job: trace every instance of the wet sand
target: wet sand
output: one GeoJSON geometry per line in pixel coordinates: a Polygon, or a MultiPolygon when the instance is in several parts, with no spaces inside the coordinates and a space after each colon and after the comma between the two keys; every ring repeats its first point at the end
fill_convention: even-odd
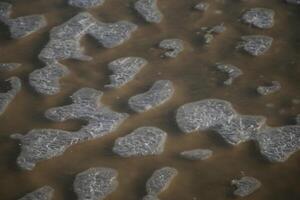
{"type": "Polygon", "coordinates": [[[103,6],[89,10],[95,17],[104,22],[114,22],[118,20],[128,20],[140,26],[129,40],[122,45],[112,49],[106,49],[97,44],[94,39],[85,36],[81,43],[85,48],[86,54],[92,56],[93,60],[89,62],[69,60],[63,62],[72,73],[62,80],[62,92],[53,96],[40,96],[28,84],[28,73],[45,65],[38,60],[37,55],[49,39],[48,33],[51,28],[64,22],[81,10],[67,5],[65,0],[30,0],[16,1],[5,1],[14,4],[12,17],[34,14],[45,14],[49,25],[40,31],[20,40],[10,40],[7,27],[0,23],[0,62],[19,62],[23,64],[19,69],[11,72],[1,72],[0,76],[1,84],[0,91],[7,89],[2,81],[14,74],[23,80],[23,89],[0,118],[0,199],[7,200],[17,199],[44,185],[51,185],[55,190],[54,200],[76,199],[72,186],[76,174],[91,167],[101,166],[115,168],[119,173],[119,188],[106,199],[111,200],[120,199],[139,200],[146,194],[145,183],[154,170],[164,166],[173,166],[180,172],[168,190],[160,195],[160,199],[181,200],[222,200],[233,199],[230,181],[243,175],[254,176],[264,184],[256,193],[245,199],[262,200],[300,200],[300,153],[295,153],[286,163],[272,164],[263,159],[253,141],[234,147],[229,146],[215,133],[208,131],[198,134],[184,135],[178,128],[175,122],[175,111],[181,104],[208,98],[218,98],[230,101],[241,114],[261,115],[266,116],[268,125],[275,126],[294,124],[293,118],[300,113],[300,104],[293,104],[291,100],[300,98],[300,7],[286,4],[279,0],[245,1],[230,0],[226,1],[211,1],[209,9],[204,13],[191,9],[199,1],[193,0],[184,1],[168,0],[159,0],[159,6],[164,16],[163,22],[156,25],[146,23],[132,8],[133,0],[107,0],[103,6]],[[102,103],[117,111],[131,113],[130,117],[117,131],[102,138],[71,147],[62,156],[39,163],[33,171],[20,171],[15,162],[20,150],[17,141],[11,140],[8,136],[14,133],[25,133],[34,128],[57,128],[67,130],[77,130],[84,123],[73,120],[62,123],[56,123],[46,119],[43,113],[49,108],[64,105],[70,102],[69,96],[81,87],[90,87],[104,91],[102,103]],[[169,133],[164,154],[157,156],[124,159],[112,153],[112,146],[116,138],[127,134],[141,126],[156,126],[169,133]],[[160,79],[171,80],[175,85],[175,94],[169,102],[153,110],[140,114],[132,113],[127,104],[128,98],[149,88],[153,82],[160,79]],[[112,90],[103,89],[108,82],[110,73],[106,65],[112,60],[126,56],[139,56],[148,60],[149,64],[128,84],[120,89],[112,90]],[[267,30],[252,28],[238,21],[243,10],[251,7],[266,7],[275,10],[275,26],[267,30]],[[274,37],[274,42],[270,50],[262,57],[253,57],[235,49],[241,35],[260,34],[274,37]],[[176,59],[164,59],[160,57],[163,51],[157,48],[159,42],[167,38],[178,38],[185,41],[185,49],[176,59]],[[227,77],[213,66],[216,62],[229,63],[237,66],[245,73],[234,81],[232,86],[226,87],[221,84],[227,77]],[[213,26],[223,22],[227,30],[216,37],[214,41],[208,46],[203,45],[200,35],[195,34],[204,26],[213,26]],[[195,148],[208,148],[214,150],[214,156],[205,161],[187,161],[178,156],[179,152],[195,148]],[[278,93],[263,97],[256,94],[256,87],[274,80],[280,81],[282,88],[278,93]],[[267,107],[268,102],[275,105],[271,108],[267,107]],[[215,10],[221,10],[223,14],[216,14],[215,10]]]}

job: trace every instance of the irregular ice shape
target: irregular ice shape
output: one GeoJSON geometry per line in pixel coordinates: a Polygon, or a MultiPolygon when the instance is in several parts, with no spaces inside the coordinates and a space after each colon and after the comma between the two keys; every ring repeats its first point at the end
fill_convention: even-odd
{"type": "Polygon", "coordinates": [[[225,121],[225,122],[214,127],[213,129],[219,133],[227,143],[233,145],[237,145],[243,142],[256,139],[257,136],[261,130],[265,125],[266,121],[266,118],[262,116],[239,115],[238,115],[231,120],[229,121],[225,121]]]}
{"type": "Polygon", "coordinates": [[[250,24],[254,26],[262,29],[266,29],[271,28],[274,24],[274,17],[275,13],[273,10],[265,8],[251,8],[243,14],[241,18],[244,23],[250,24]]]}
{"type": "Polygon", "coordinates": [[[127,21],[119,21],[115,23],[105,23],[98,21],[98,22],[89,28],[88,34],[95,38],[95,39],[105,47],[108,48],[112,48],[120,45],[130,38],[131,34],[135,31],[137,30],[137,25],[127,21]]]}
{"type": "Polygon", "coordinates": [[[262,155],[266,157],[269,161],[274,162],[283,162],[287,160],[293,153],[300,150],[300,127],[299,125],[295,125],[293,126],[286,126],[275,128],[270,128],[263,131],[258,135],[257,139],[262,155]]]}
{"type": "Polygon", "coordinates": [[[48,186],[44,186],[30,193],[19,199],[20,200],[52,200],[54,192],[54,189],[52,187],[48,186]]]}
{"type": "Polygon", "coordinates": [[[34,87],[37,92],[46,95],[52,95],[58,93],[60,90],[60,86],[59,79],[69,74],[69,70],[64,66],[58,63],[53,63],[43,68],[35,70],[29,75],[29,82],[32,87],[34,87]]]}
{"type": "Polygon", "coordinates": [[[97,21],[90,13],[86,12],[81,12],[73,17],[62,24],[55,27],[51,29],[50,34],[50,38],[53,39],[75,39],[80,40],[82,36],[83,36],[88,33],[89,28],[94,25],[95,25],[97,21]]]}
{"type": "Polygon", "coordinates": [[[226,31],[226,27],[225,27],[224,23],[219,23],[221,24],[216,25],[211,28],[207,27],[202,27],[202,30],[206,31],[205,32],[204,36],[203,36],[205,44],[210,44],[213,40],[215,37],[215,35],[219,34],[225,31],[226,31]]]}
{"type": "Polygon", "coordinates": [[[228,122],[237,115],[235,111],[230,102],[224,100],[214,99],[208,99],[186,104],[180,107],[177,111],[176,116],[176,120],[179,127],[184,133],[190,133],[196,131],[202,131],[223,123],[228,122]]]}
{"type": "Polygon", "coordinates": [[[105,107],[99,107],[99,101],[102,95],[102,92],[88,88],[82,88],[72,95],[73,104],[66,106],[49,109],[45,114],[47,118],[56,121],[64,121],[68,119],[82,119],[88,121],[88,124],[77,131],[71,133],[71,132],[61,130],[45,129],[35,129],[23,136],[19,134],[12,135],[12,138],[21,140],[21,153],[17,160],[18,165],[23,169],[32,170],[35,166],[37,162],[62,155],[67,148],[78,143],[105,135],[114,130],[127,118],[128,114],[119,113],[112,111],[105,107]]]}
{"type": "Polygon", "coordinates": [[[132,33],[137,29],[136,25],[130,22],[126,21],[120,21],[113,23],[104,23],[95,19],[92,15],[87,12],[81,12],[62,24],[53,28],[50,32],[50,39],[66,39],[70,40],[73,39],[79,41],[83,35],[89,34],[100,42],[104,47],[111,48],[117,46],[121,44],[125,41],[128,40],[132,33]]]}
{"type": "Polygon", "coordinates": [[[164,56],[171,58],[173,58],[177,57],[178,54],[184,50],[184,45],[182,40],[178,39],[165,39],[159,43],[159,47],[163,49],[167,50],[164,54],[164,56]]]}
{"type": "Polygon", "coordinates": [[[128,103],[131,109],[137,112],[144,112],[148,110],[158,106],[161,105],[167,101],[173,96],[174,92],[174,87],[172,82],[168,80],[158,80],[160,81],[156,81],[153,85],[147,92],[139,94],[134,96],[129,99],[128,103]]]}
{"type": "Polygon", "coordinates": [[[262,116],[240,115],[236,112],[230,103],[226,101],[217,99],[207,99],[205,100],[199,101],[186,104],[182,106],[177,110],[176,119],[177,123],[179,127],[184,133],[188,133],[196,131],[203,131],[209,129],[216,131],[229,144],[234,145],[251,140],[255,140],[262,130],[265,128],[266,118],[262,116]]]}
{"type": "Polygon", "coordinates": [[[0,2],[0,21],[7,25],[9,28],[11,35],[12,38],[16,39],[25,37],[39,30],[47,25],[47,23],[46,18],[42,15],[31,15],[19,17],[14,19],[10,18],[11,13],[12,9],[12,5],[8,3],[4,2],[0,2]]]}
{"type": "Polygon", "coordinates": [[[107,107],[101,106],[100,101],[103,94],[102,92],[94,89],[88,88],[82,88],[73,94],[71,97],[73,104],[68,105],[54,108],[47,110],[45,114],[46,118],[56,121],[62,122],[71,119],[79,119],[87,121],[87,125],[83,126],[79,131],[77,131],[79,137],[86,140],[97,138],[105,135],[117,129],[121,124],[129,115],[125,113],[119,113],[111,110],[107,107]]]}
{"type": "Polygon", "coordinates": [[[32,15],[28,16],[20,17],[13,19],[8,19],[6,24],[9,26],[10,34],[11,32],[11,37],[16,39],[17,38],[22,38],[27,36],[39,30],[47,25],[47,23],[45,17],[42,15],[32,15]]]}
{"type": "Polygon", "coordinates": [[[147,22],[154,23],[160,23],[163,17],[163,16],[159,9],[158,8],[157,4],[157,0],[138,0],[135,4],[134,6],[138,13],[143,16],[143,17],[147,22]]]}
{"type": "Polygon", "coordinates": [[[12,71],[20,67],[22,65],[19,63],[0,63],[0,72],[1,70],[12,71]]]}
{"type": "Polygon", "coordinates": [[[260,188],[262,184],[261,183],[260,181],[252,177],[242,177],[241,179],[237,180],[232,180],[231,184],[237,188],[234,192],[234,195],[241,197],[245,197],[253,193],[260,188]]]}
{"type": "Polygon", "coordinates": [[[70,0],[68,1],[69,5],[81,8],[85,8],[86,9],[99,6],[103,4],[105,0],[70,0]]]}
{"type": "Polygon", "coordinates": [[[276,81],[272,81],[272,85],[270,86],[260,86],[257,88],[257,92],[261,95],[265,95],[263,96],[268,95],[274,93],[280,90],[281,89],[281,85],[280,82],[276,81]]]}
{"type": "Polygon", "coordinates": [[[250,55],[257,56],[263,55],[265,53],[269,50],[272,44],[273,40],[273,38],[268,36],[256,35],[251,35],[249,36],[243,36],[241,37],[242,41],[237,46],[237,48],[241,48],[245,51],[249,53],[250,55]]]}
{"type": "Polygon", "coordinates": [[[146,184],[146,190],[149,195],[157,195],[168,189],[168,188],[175,177],[177,176],[178,172],[175,168],[169,167],[163,167],[163,168],[156,170],[148,180],[146,184]]]}
{"type": "Polygon", "coordinates": [[[65,59],[75,59],[83,61],[89,61],[93,58],[83,54],[82,49],[80,45],[80,41],[83,36],[88,34],[95,38],[100,43],[105,47],[110,48],[117,46],[121,44],[130,38],[131,34],[137,29],[136,25],[130,22],[126,21],[121,21],[114,23],[104,23],[97,20],[92,15],[87,12],[81,12],[62,24],[53,28],[50,32],[50,40],[46,46],[42,50],[39,55],[39,59],[47,64],[59,61],[65,59]]]}
{"type": "Polygon", "coordinates": [[[21,89],[22,85],[21,80],[17,77],[12,77],[6,80],[6,81],[10,82],[11,88],[10,90],[4,93],[0,93],[0,115],[2,115],[5,111],[8,106],[15,97],[18,94],[21,89]]]}
{"type": "Polygon", "coordinates": [[[213,151],[209,149],[193,149],[195,150],[190,150],[181,152],[180,155],[182,157],[189,160],[205,160],[209,158],[213,155],[213,151]]]}
{"type": "Polygon", "coordinates": [[[64,23],[51,29],[50,34],[50,40],[42,50],[39,55],[39,59],[47,64],[55,63],[60,60],[69,59],[75,59],[83,61],[88,61],[92,59],[90,56],[84,55],[83,49],[80,45],[80,41],[81,37],[87,34],[89,28],[96,23],[96,19],[90,14],[86,12],[83,12],[76,15],[64,23]]]}
{"type": "Polygon", "coordinates": [[[120,58],[113,61],[108,64],[108,68],[113,72],[113,75],[110,75],[110,80],[111,84],[105,85],[105,87],[110,88],[119,88],[127,83],[132,80],[141,69],[148,63],[145,59],[138,57],[122,57],[124,58],[120,58]]]}
{"type": "Polygon", "coordinates": [[[115,169],[100,167],[97,168],[91,168],[78,174],[77,175],[75,179],[73,187],[74,187],[74,190],[78,197],[78,200],[102,200],[104,199],[110,194],[117,189],[118,185],[118,179],[117,181],[118,173],[115,169]]]}
{"type": "Polygon", "coordinates": [[[63,154],[67,148],[79,142],[79,138],[67,131],[51,129],[33,129],[25,135],[15,134],[11,135],[11,138],[20,140],[21,146],[21,152],[17,159],[17,164],[23,169],[28,170],[32,170],[38,162],[59,156],[63,154]]]}
{"type": "Polygon", "coordinates": [[[69,59],[75,59],[83,61],[90,61],[92,58],[90,56],[84,55],[82,51],[83,49],[80,45],[80,41],[75,39],[51,39],[47,44],[42,50],[38,56],[40,60],[47,64],[51,64],[55,63],[60,60],[69,59]]]}
{"type": "Polygon", "coordinates": [[[156,155],[160,154],[163,152],[165,143],[167,138],[167,133],[157,128],[153,127],[142,127],[135,130],[131,133],[123,137],[118,138],[115,142],[113,149],[114,152],[119,155],[123,157],[139,156],[156,155]]]}
{"type": "Polygon", "coordinates": [[[222,64],[218,63],[217,66],[217,68],[221,71],[225,73],[227,73],[229,78],[225,81],[224,82],[225,85],[231,85],[234,80],[235,79],[243,74],[243,72],[237,67],[233,65],[229,64],[222,64]]]}
{"type": "Polygon", "coordinates": [[[266,118],[261,116],[250,116],[237,114],[229,102],[223,100],[213,99],[209,99],[186,104],[177,109],[176,120],[179,127],[184,133],[189,133],[194,131],[210,129],[214,130],[223,137],[227,143],[234,145],[250,140],[255,140],[258,142],[261,153],[269,160],[272,162],[284,162],[294,153],[300,149],[300,126],[297,125],[293,126],[287,126],[276,128],[270,128],[265,125],[266,118]]]}
{"type": "Polygon", "coordinates": [[[74,103],[70,105],[48,109],[45,114],[47,118],[56,121],[64,121],[68,119],[81,119],[85,120],[89,123],[76,132],[70,132],[61,130],[47,129],[34,129],[25,135],[16,134],[12,135],[12,138],[21,140],[21,152],[17,160],[18,165],[23,169],[32,170],[35,166],[37,162],[62,155],[67,148],[75,144],[103,136],[116,129],[128,116],[128,114],[119,113],[112,111],[106,107],[99,106],[100,102],[99,101],[102,95],[102,92],[89,88],[82,88],[73,94],[71,97],[74,103]]]}

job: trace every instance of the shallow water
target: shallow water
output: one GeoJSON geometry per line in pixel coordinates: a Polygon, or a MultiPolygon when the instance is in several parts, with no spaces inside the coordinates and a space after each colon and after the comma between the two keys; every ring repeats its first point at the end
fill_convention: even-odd
{"type": "Polygon", "coordinates": [[[118,20],[130,20],[140,27],[125,44],[112,49],[106,49],[97,44],[92,38],[85,37],[82,41],[86,54],[92,56],[93,60],[89,62],[70,60],[62,62],[71,70],[71,75],[62,80],[62,92],[53,96],[40,96],[28,84],[28,74],[33,70],[44,66],[36,57],[49,38],[48,32],[52,27],[61,24],[80,11],[67,5],[66,0],[19,0],[5,1],[14,4],[12,17],[34,14],[45,14],[49,25],[40,31],[20,40],[10,40],[8,29],[0,23],[0,62],[21,62],[23,66],[12,72],[1,72],[0,76],[1,84],[0,91],[8,89],[3,80],[15,74],[23,80],[23,89],[0,118],[0,199],[7,200],[17,199],[44,185],[51,185],[55,190],[55,200],[77,199],[71,187],[76,174],[91,167],[102,166],[118,169],[120,185],[117,190],[109,196],[108,200],[126,199],[130,200],[141,199],[145,194],[145,182],[155,169],[165,166],[174,166],[180,173],[174,180],[168,190],[160,195],[160,199],[185,200],[222,200],[233,199],[230,181],[243,175],[254,176],[262,182],[262,188],[246,199],[261,200],[300,200],[300,153],[295,153],[287,162],[279,164],[271,164],[262,157],[253,142],[244,143],[236,147],[229,146],[215,133],[208,131],[184,136],[177,127],[174,119],[176,108],[185,103],[210,98],[218,98],[230,101],[240,113],[266,116],[268,125],[275,126],[294,124],[293,118],[300,113],[300,104],[292,103],[293,99],[300,99],[300,7],[285,4],[280,0],[253,0],[249,1],[227,0],[210,1],[210,8],[204,13],[191,9],[199,1],[193,0],[178,1],[174,0],[159,0],[159,7],[164,15],[163,21],[158,25],[148,24],[132,9],[133,0],[107,0],[103,6],[89,10],[93,15],[104,22],[114,22],[118,20]],[[20,150],[18,142],[10,139],[9,135],[16,133],[25,133],[34,128],[57,128],[67,130],[77,130],[83,123],[75,120],[62,123],[56,123],[46,119],[43,115],[46,109],[70,103],[69,96],[81,87],[90,87],[104,91],[103,103],[117,111],[131,113],[130,117],[117,131],[102,138],[71,147],[62,156],[40,162],[32,172],[22,171],[16,166],[15,161],[20,150]],[[116,138],[128,134],[137,127],[146,126],[158,126],[169,134],[164,154],[158,156],[124,159],[112,153],[111,149],[116,138]],[[176,91],[172,99],[158,108],[141,114],[132,113],[127,105],[128,97],[147,90],[154,80],[167,79],[174,82],[176,91]],[[104,85],[108,83],[110,72],[107,68],[107,64],[114,59],[127,56],[141,56],[150,62],[134,80],[121,89],[113,90],[104,89],[104,85]],[[238,21],[243,10],[251,7],[266,7],[275,10],[275,26],[267,31],[252,28],[238,21]],[[271,36],[275,39],[272,47],[265,55],[255,58],[234,48],[241,35],[259,34],[271,36]],[[161,59],[162,51],[156,47],[160,41],[167,38],[179,38],[185,41],[185,50],[176,59],[161,59]],[[217,62],[229,63],[239,67],[245,73],[229,87],[222,86],[222,82],[226,79],[226,75],[217,71],[213,65],[217,62]],[[208,148],[214,150],[214,156],[208,160],[193,162],[181,159],[178,152],[194,148],[208,148]],[[197,33],[202,26],[213,26],[223,22],[228,30],[215,37],[214,41],[208,46],[203,45],[201,38],[197,33]],[[275,80],[280,81],[282,88],[279,92],[261,98],[255,91],[257,86],[275,80]],[[265,105],[269,103],[275,104],[270,108],[265,105]],[[217,14],[215,10],[221,10],[222,14],[217,14]]]}

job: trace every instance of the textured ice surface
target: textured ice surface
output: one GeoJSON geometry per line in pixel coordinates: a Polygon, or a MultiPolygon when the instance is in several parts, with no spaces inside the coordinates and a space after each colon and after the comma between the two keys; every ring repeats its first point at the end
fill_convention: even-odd
{"type": "Polygon", "coordinates": [[[30,193],[19,199],[20,200],[52,200],[54,193],[54,189],[52,187],[48,186],[44,186],[30,193]]]}
{"type": "Polygon", "coordinates": [[[0,71],[4,70],[8,71],[12,71],[19,68],[21,65],[20,63],[0,63],[0,71]]]}
{"type": "Polygon", "coordinates": [[[49,65],[50,64],[55,63],[60,60],[71,59],[76,59],[82,61],[90,61],[92,58],[88,56],[83,54],[83,49],[80,45],[80,41],[75,39],[51,39],[41,51],[39,55],[38,56],[40,60],[49,65]]]}
{"type": "Polygon", "coordinates": [[[271,28],[274,24],[274,17],[275,13],[273,10],[265,8],[252,8],[245,12],[242,16],[242,21],[246,23],[262,29],[266,29],[271,28]]]}
{"type": "Polygon", "coordinates": [[[134,6],[138,13],[141,14],[146,21],[152,23],[160,23],[163,17],[163,16],[159,9],[158,8],[157,4],[157,0],[138,0],[135,4],[135,6],[134,6]]]}
{"type": "Polygon", "coordinates": [[[286,126],[275,128],[270,128],[263,131],[258,135],[257,139],[262,155],[266,157],[269,161],[274,162],[283,162],[287,160],[293,153],[300,150],[300,127],[299,125],[295,125],[293,126],[286,126]]]}
{"type": "Polygon", "coordinates": [[[125,57],[114,60],[108,64],[109,71],[110,69],[113,73],[110,77],[110,83],[111,84],[105,85],[105,87],[110,88],[119,88],[123,86],[130,81],[133,80],[137,73],[148,63],[145,59],[138,57],[125,57]]]}
{"type": "Polygon", "coordinates": [[[232,145],[236,145],[240,143],[245,142],[249,140],[254,140],[264,126],[265,126],[266,118],[261,116],[253,116],[241,115],[237,114],[232,105],[228,102],[223,100],[213,99],[209,99],[200,101],[186,104],[180,107],[177,111],[176,120],[179,127],[184,133],[188,133],[196,131],[201,131],[209,129],[214,130],[220,135],[221,135],[226,142],[232,145]]]}
{"type": "Polygon", "coordinates": [[[118,138],[115,142],[113,149],[114,152],[119,155],[123,157],[139,156],[156,155],[160,154],[163,152],[165,144],[167,137],[167,133],[155,127],[142,127],[135,130],[131,133],[123,137],[118,138]]]}
{"type": "Polygon", "coordinates": [[[272,85],[268,86],[260,86],[257,88],[257,92],[261,95],[265,95],[263,96],[268,95],[274,93],[280,90],[281,88],[281,86],[280,82],[276,81],[272,81],[272,85]]]}
{"type": "Polygon", "coordinates": [[[293,126],[286,126],[274,128],[271,128],[266,125],[266,118],[262,116],[244,115],[237,114],[229,102],[222,100],[212,99],[205,100],[189,103],[182,106],[177,110],[176,119],[179,128],[185,133],[210,129],[216,131],[228,144],[235,145],[251,140],[257,141],[261,152],[267,159],[273,162],[284,162],[294,153],[300,149],[300,126],[297,125],[293,126]]]}
{"type": "Polygon", "coordinates": [[[0,115],[2,115],[5,111],[8,106],[11,102],[19,92],[21,89],[22,85],[21,80],[17,77],[12,77],[8,79],[5,80],[9,82],[11,86],[10,85],[10,90],[4,93],[0,93],[0,115]]]}
{"type": "Polygon", "coordinates": [[[60,85],[59,80],[65,76],[69,74],[69,70],[64,66],[58,63],[52,63],[43,68],[34,70],[34,71],[30,73],[29,78],[29,82],[32,87],[39,93],[46,95],[52,95],[58,93],[60,90],[60,85]]]}
{"type": "Polygon", "coordinates": [[[163,168],[156,170],[148,180],[146,184],[146,188],[147,194],[152,195],[157,195],[166,190],[167,190],[171,183],[173,179],[177,176],[178,172],[175,168],[169,167],[163,167],[163,168]]]}
{"type": "Polygon", "coordinates": [[[144,112],[148,110],[163,104],[164,103],[170,99],[173,95],[175,90],[172,82],[168,80],[158,80],[160,81],[156,81],[153,85],[147,92],[139,94],[134,96],[129,99],[128,103],[131,109],[137,112],[144,112]]]}
{"type": "Polygon", "coordinates": [[[81,37],[87,34],[89,28],[96,23],[96,19],[90,14],[86,12],[83,12],[76,15],[67,21],[62,24],[55,27],[51,29],[50,34],[50,40],[42,50],[39,55],[39,59],[46,63],[52,63],[60,60],[67,59],[76,59],[84,61],[88,61],[92,59],[92,58],[83,54],[83,49],[80,45],[80,41],[81,37]]]}
{"type": "Polygon", "coordinates": [[[163,49],[167,50],[164,54],[164,56],[171,58],[173,58],[177,57],[178,54],[184,50],[184,45],[182,40],[178,39],[165,39],[159,43],[159,47],[163,49]]]}
{"type": "Polygon", "coordinates": [[[95,38],[95,39],[105,47],[108,48],[112,48],[120,45],[130,38],[133,32],[137,30],[137,25],[127,21],[120,21],[113,23],[105,23],[98,21],[98,22],[89,28],[88,34],[95,38]]]}
{"type": "Polygon", "coordinates": [[[224,82],[225,85],[231,85],[235,79],[243,74],[243,72],[237,67],[233,65],[229,64],[222,64],[218,63],[217,66],[218,69],[223,72],[228,74],[228,79],[225,81],[224,82]]]}
{"type": "Polygon", "coordinates": [[[219,135],[221,135],[226,142],[232,145],[237,145],[243,142],[256,139],[256,138],[259,133],[264,127],[266,122],[266,118],[262,116],[241,115],[237,115],[237,116],[233,118],[229,121],[225,121],[224,123],[218,125],[213,128],[219,135]]]}
{"type": "Polygon", "coordinates": [[[25,37],[39,30],[47,25],[47,23],[46,18],[42,15],[33,15],[23,16],[12,19],[10,16],[12,9],[12,5],[8,3],[4,2],[0,2],[0,21],[1,21],[8,26],[11,34],[11,37],[15,39],[25,37]]]}
{"type": "Polygon", "coordinates": [[[51,29],[50,34],[50,38],[53,39],[79,39],[87,33],[90,27],[94,25],[97,21],[90,13],[86,12],[82,12],[80,13],[79,13],[60,25],[57,26],[51,29]]]}
{"type": "Polygon", "coordinates": [[[114,169],[102,167],[99,167],[95,168],[91,168],[78,174],[75,179],[73,187],[74,187],[74,190],[78,197],[78,200],[102,200],[104,199],[110,194],[117,189],[118,185],[118,179],[117,181],[118,173],[115,169],[114,169]]]}
{"type": "Polygon", "coordinates": [[[232,118],[236,116],[236,113],[231,104],[231,103],[223,100],[215,99],[208,99],[199,101],[196,102],[188,103],[180,107],[177,111],[176,116],[176,120],[179,127],[184,133],[188,133],[196,131],[202,131],[224,123],[229,122],[232,118]]]}
{"type": "Polygon", "coordinates": [[[79,138],[67,131],[51,129],[34,129],[29,131],[26,135],[16,134],[11,135],[11,138],[20,140],[21,152],[17,159],[17,164],[23,169],[28,170],[32,170],[38,162],[45,160],[62,155],[68,147],[79,142],[79,138]]]}
{"type": "Polygon", "coordinates": [[[44,47],[39,55],[39,59],[46,63],[52,63],[60,60],[67,59],[75,59],[83,61],[88,61],[93,58],[83,54],[83,49],[80,45],[81,38],[85,35],[90,35],[93,37],[106,48],[111,48],[117,46],[121,44],[130,38],[131,34],[137,29],[136,25],[130,22],[126,21],[120,21],[113,23],[104,23],[96,19],[90,14],[87,12],[81,12],[62,24],[53,28],[50,32],[50,40],[46,46],[44,47]]]}
{"type": "Polygon", "coordinates": [[[69,5],[81,8],[85,8],[86,9],[102,5],[105,1],[106,0],[70,0],[68,1],[69,5]]]}
{"type": "Polygon", "coordinates": [[[78,119],[86,121],[87,125],[83,126],[77,133],[79,137],[86,140],[100,137],[105,135],[117,129],[121,124],[129,115],[125,113],[119,113],[111,110],[111,109],[100,104],[100,100],[103,94],[102,92],[91,88],[82,88],[73,94],[71,97],[73,104],[68,105],[54,108],[50,108],[50,109],[46,111],[45,116],[49,119],[60,122],[65,121],[71,119],[78,119]]]}
{"type": "Polygon", "coordinates": [[[11,35],[12,38],[22,38],[27,36],[39,30],[47,25],[47,23],[45,17],[42,15],[29,15],[31,16],[26,16],[20,17],[13,19],[8,19],[6,24],[10,27],[9,28],[11,35]]]}
{"type": "Polygon", "coordinates": [[[260,181],[252,177],[247,177],[245,176],[238,180],[232,180],[231,184],[236,187],[236,190],[234,191],[234,195],[241,197],[245,197],[253,193],[260,188],[262,184],[261,183],[260,181]]]}
{"type": "Polygon", "coordinates": [[[237,46],[237,48],[241,48],[245,51],[249,53],[250,55],[257,56],[263,55],[265,53],[269,50],[272,44],[273,40],[273,38],[268,36],[258,35],[250,35],[248,36],[243,36],[241,37],[242,41],[237,46]]]}
{"type": "Polygon", "coordinates": [[[205,160],[209,158],[213,155],[213,151],[209,149],[196,149],[192,150],[184,151],[180,153],[181,157],[182,157],[189,160],[205,160]]]}
{"type": "Polygon", "coordinates": [[[14,139],[19,139],[21,144],[21,152],[17,160],[18,165],[22,168],[28,170],[32,170],[38,162],[58,156],[62,155],[66,149],[75,144],[103,136],[117,129],[120,125],[128,116],[128,114],[115,112],[100,104],[100,99],[103,93],[94,89],[88,88],[82,88],[72,95],[73,104],[65,106],[50,109],[46,111],[45,116],[54,121],[64,121],[70,119],[79,119],[87,121],[87,125],[83,126],[80,130],[71,132],[53,129],[34,129],[25,135],[17,134],[10,136],[14,139]]]}

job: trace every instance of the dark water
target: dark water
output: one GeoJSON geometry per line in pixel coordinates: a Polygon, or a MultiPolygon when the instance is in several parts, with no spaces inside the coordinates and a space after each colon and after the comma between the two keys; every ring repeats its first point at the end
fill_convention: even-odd
{"type": "Polygon", "coordinates": [[[254,143],[250,142],[234,147],[228,145],[215,133],[206,131],[199,134],[183,135],[175,125],[174,114],[177,108],[184,103],[209,98],[218,98],[230,101],[241,114],[266,115],[269,126],[280,126],[294,123],[293,119],[300,111],[300,105],[293,104],[293,99],[300,99],[300,7],[285,4],[280,0],[257,0],[241,1],[237,0],[211,1],[209,10],[203,14],[192,9],[198,0],[159,0],[159,6],[165,18],[159,25],[147,24],[132,8],[132,0],[107,0],[104,5],[90,11],[95,17],[105,22],[114,22],[118,20],[130,20],[140,27],[124,45],[111,49],[106,49],[97,44],[93,39],[86,37],[82,42],[87,54],[93,57],[93,61],[85,62],[70,60],[62,62],[71,70],[71,75],[62,80],[62,92],[57,95],[45,97],[37,94],[28,84],[27,77],[32,70],[43,67],[42,63],[38,61],[37,55],[48,40],[48,31],[54,26],[61,24],[80,11],[67,5],[66,0],[12,0],[7,2],[14,4],[13,17],[35,14],[45,14],[49,25],[40,31],[20,40],[11,40],[7,28],[0,23],[0,62],[19,62],[24,65],[15,72],[0,73],[1,82],[14,74],[23,79],[23,89],[0,118],[0,200],[14,200],[44,185],[52,185],[55,190],[55,200],[77,199],[71,187],[76,174],[91,167],[102,166],[116,168],[119,172],[120,186],[107,200],[123,199],[134,200],[141,199],[145,194],[145,182],[155,169],[165,166],[172,166],[179,170],[179,174],[166,192],[160,195],[160,199],[181,200],[222,200],[233,199],[230,181],[243,175],[253,176],[259,179],[263,184],[262,188],[246,199],[259,200],[300,200],[300,152],[294,154],[287,162],[280,164],[270,164],[259,153],[254,143]],[[79,121],[70,121],[63,123],[52,122],[43,117],[44,111],[49,108],[66,104],[70,101],[67,97],[81,87],[90,87],[106,91],[102,102],[118,111],[131,113],[131,117],[115,132],[103,138],[73,146],[62,156],[42,162],[31,172],[21,171],[14,163],[20,150],[17,142],[9,139],[9,135],[15,133],[25,133],[34,128],[58,128],[68,130],[77,130],[83,123],[79,121]],[[139,126],[158,126],[169,134],[165,150],[162,155],[151,157],[123,159],[113,154],[111,150],[115,139],[130,132],[139,126]],[[176,87],[176,94],[169,102],[158,108],[142,114],[133,114],[127,106],[128,97],[147,89],[157,79],[167,79],[173,81],[176,87]],[[119,90],[105,90],[103,86],[109,82],[107,65],[110,61],[123,56],[138,56],[146,58],[150,62],[134,80],[119,90]],[[275,26],[269,30],[261,30],[250,27],[237,21],[243,10],[251,7],[264,7],[273,9],[276,13],[275,18],[275,26]],[[263,56],[255,58],[234,49],[241,35],[262,34],[274,37],[272,48],[263,56]],[[185,51],[175,59],[160,59],[161,52],[156,45],[165,38],[179,38],[185,41],[185,51]],[[243,70],[244,74],[229,87],[221,86],[226,77],[223,73],[217,72],[214,66],[216,62],[231,63],[243,70]],[[179,152],[194,148],[211,148],[215,154],[211,159],[203,162],[189,162],[178,157],[179,152]],[[203,46],[200,36],[196,34],[202,26],[213,26],[223,22],[228,29],[221,34],[208,46],[203,46]],[[255,92],[256,86],[276,80],[282,84],[282,90],[269,96],[259,97],[255,92]],[[275,105],[271,108],[267,107],[268,102],[275,105]],[[217,14],[215,10],[221,10],[222,14],[217,14]]]}

